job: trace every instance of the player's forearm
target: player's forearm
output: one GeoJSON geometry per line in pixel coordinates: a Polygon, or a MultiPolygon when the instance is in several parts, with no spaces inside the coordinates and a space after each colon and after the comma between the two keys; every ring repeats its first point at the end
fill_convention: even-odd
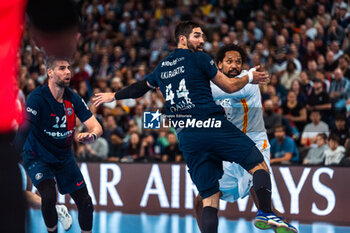
{"type": "Polygon", "coordinates": [[[103,132],[102,128],[99,124],[95,126],[90,130],[89,129],[89,133],[94,134],[95,134],[97,138],[101,136],[103,132]]]}
{"type": "Polygon", "coordinates": [[[118,92],[115,93],[114,98],[117,100],[133,98],[134,99],[141,97],[151,89],[147,84],[147,81],[145,80],[141,81],[139,81],[132,84],[123,89],[118,92]]]}
{"type": "Polygon", "coordinates": [[[237,91],[244,87],[247,83],[248,83],[249,79],[248,75],[246,75],[241,78],[231,78],[233,79],[228,78],[225,74],[219,71],[218,72],[216,76],[212,81],[221,89],[225,92],[228,93],[232,93],[237,91]]]}
{"type": "Polygon", "coordinates": [[[249,76],[247,75],[249,74],[245,75],[241,78],[237,78],[231,79],[229,80],[232,81],[233,91],[231,92],[235,92],[238,91],[244,87],[249,81],[249,76]]]}

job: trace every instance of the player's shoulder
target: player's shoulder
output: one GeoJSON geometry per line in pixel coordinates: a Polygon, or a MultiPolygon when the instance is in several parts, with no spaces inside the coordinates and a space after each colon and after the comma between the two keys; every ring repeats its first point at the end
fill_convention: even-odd
{"type": "Polygon", "coordinates": [[[68,87],[66,87],[65,90],[65,94],[68,99],[72,99],[73,100],[77,98],[81,98],[80,97],[77,92],[72,89],[68,87]]]}
{"type": "Polygon", "coordinates": [[[49,88],[46,86],[40,86],[36,88],[29,94],[28,99],[29,100],[31,100],[36,99],[34,100],[40,99],[38,100],[42,99],[46,99],[46,92],[45,88],[49,88]]]}

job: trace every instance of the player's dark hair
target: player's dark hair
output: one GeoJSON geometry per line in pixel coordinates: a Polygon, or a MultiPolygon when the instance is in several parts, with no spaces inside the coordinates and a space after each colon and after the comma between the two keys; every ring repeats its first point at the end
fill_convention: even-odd
{"type": "Polygon", "coordinates": [[[181,35],[186,37],[187,38],[188,38],[194,28],[200,27],[201,26],[197,23],[192,21],[183,21],[178,24],[175,29],[175,39],[176,43],[179,43],[179,38],[181,35]]]}
{"type": "Polygon", "coordinates": [[[223,46],[222,46],[217,53],[215,60],[217,65],[220,62],[222,62],[225,56],[226,52],[232,51],[236,51],[239,52],[242,59],[242,63],[244,64],[246,62],[247,56],[244,50],[239,46],[235,44],[231,44],[223,46]]]}
{"type": "Polygon", "coordinates": [[[45,60],[47,61],[45,62],[47,70],[50,69],[54,69],[56,64],[56,61],[68,61],[66,62],[70,63],[70,60],[65,58],[49,57],[45,60]]]}

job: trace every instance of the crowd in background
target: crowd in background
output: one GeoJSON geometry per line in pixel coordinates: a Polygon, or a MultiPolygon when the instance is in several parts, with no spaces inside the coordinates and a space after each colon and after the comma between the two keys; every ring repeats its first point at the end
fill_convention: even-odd
{"type": "MultiPolygon", "coordinates": [[[[219,48],[223,45],[234,43],[243,47],[248,55],[248,67],[260,65],[270,73],[270,83],[261,87],[265,124],[272,147],[273,162],[279,163],[278,157],[286,151],[294,154],[289,161],[293,163],[334,165],[341,164],[349,164],[350,92],[350,1],[334,0],[273,0],[269,1],[241,0],[152,0],[148,1],[132,0],[76,0],[81,20],[79,47],[72,62],[72,76],[71,85],[88,104],[103,127],[104,135],[91,145],[76,144],[74,148],[78,159],[92,161],[103,161],[128,162],[137,161],[182,162],[183,158],[178,147],[176,134],[173,129],[147,130],[143,129],[143,111],[163,111],[164,101],[160,92],[156,90],[148,92],[144,97],[135,100],[129,99],[107,104],[97,108],[91,104],[91,96],[97,92],[115,92],[128,85],[145,78],[146,74],[152,71],[159,61],[170,53],[176,46],[173,36],[175,25],[182,20],[193,20],[203,25],[206,33],[205,52],[214,57],[219,48]]],[[[21,97],[24,102],[31,91],[47,82],[46,68],[43,55],[28,38],[25,30],[21,47],[18,79],[21,97]]],[[[76,130],[84,130],[80,124],[76,130]]]]}

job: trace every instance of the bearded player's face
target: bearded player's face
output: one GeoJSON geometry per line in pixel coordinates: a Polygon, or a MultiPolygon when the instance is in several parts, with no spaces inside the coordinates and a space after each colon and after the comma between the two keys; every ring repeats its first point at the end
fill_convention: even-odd
{"type": "Polygon", "coordinates": [[[193,29],[187,40],[187,45],[188,49],[189,49],[193,52],[199,51],[203,51],[204,43],[204,34],[201,28],[199,27],[193,29]]]}
{"type": "Polygon", "coordinates": [[[222,72],[230,78],[232,78],[240,74],[242,70],[243,65],[242,60],[242,58],[239,52],[237,51],[227,51],[225,54],[225,56],[221,62],[219,62],[218,67],[222,72]]]}
{"type": "Polygon", "coordinates": [[[49,77],[52,78],[55,84],[60,87],[69,87],[71,78],[70,64],[66,61],[62,60],[64,61],[57,61],[55,62],[55,66],[53,69],[49,69],[48,72],[49,77]]]}

